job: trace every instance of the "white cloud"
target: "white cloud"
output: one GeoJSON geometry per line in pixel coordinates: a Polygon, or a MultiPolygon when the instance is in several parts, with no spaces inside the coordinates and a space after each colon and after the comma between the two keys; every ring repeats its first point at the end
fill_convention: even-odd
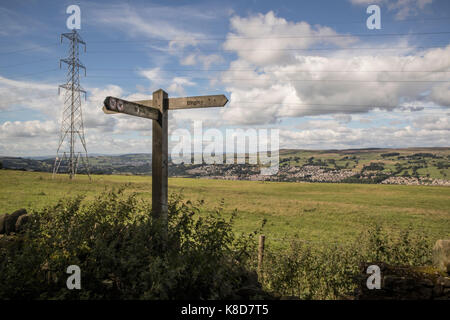
{"type": "Polygon", "coordinates": [[[431,94],[431,98],[435,103],[443,106],[450,107],[450,84],[443,84],[441,85],[435,86],[432,90],[431,94]]]}
{"type": "Polygon", "coordinates": [[[248,17],[233,16],[230,21],[232,31],[227,35],[227,39],[223,46],[227,50],[235,50],[239,57],[246,61],[257,66],[266,66],[276,64],[292,62],[294,56],[288,51],[294,49],[305,49],[317,44],[330,44],[338,46],[345,46],[355,42],[357,40],[352,37],[334,37],[339,34],[329,27],[317,25],[312,26],[305,22],[290,22],[283,18],[276,17],[272,10],[265,14],[260,14],[248,17]]]}
{"type": "MultiPolygon", "coordinates": [[[[192,124],[191,119],[203,120],[204,128],[223,125],[264,126],[275,123],[280,129],[281,147],[300,148],[326,148],[424,146],[448,146],[449,129],[449,114],[445,114],[445,107],[450,107],[450,86],[446,83],[421,83],[383,82],[387,80],[435,80],[446,79],[446,73],[412,72],[397,73],[371,72],[375,70],[444,71],[450,69],[450,47],[418,51],[406,50],[341,50],[349,45],[360,47],[366,46],[360,39],[353,37],[339,37],[337,32],[325,26],[312,26],[305,22],[288,21],[271,12],[247,17],[232,16],[231,31],[222,47],[236,53],[237,57],[220,76],[220,81],[210,85],[224,84],[230,102],[225,108],[201,110],[181,110],[170,112],[170,133],[177,125],[188,126],[192,124]],[[315,52],[295,49],[309,49],[322,46],[341,48],[321,56],[315,52]],[[307,117],[296,123],[286,118],[307,117]],[[442,106],[438,114],[428,107],[442,106]],[[287,38],[291,34],[299,38],[287,38]],[[319,81],[298,81],[309,79],[319,81]],[[350,70],[355,72],[336,72],[350,70]]],[[[149,88],[139,87],[138,92],[128,93],[118,86],[106,85],[100,88],[88,88],[88,101],[82,104],[88,151],[98,153],[150,152],[151,121],[123,115],[106,115],[100,110],[105,96],[116,96],[131,100],[152,99],[148,93],[164,86],[171,96],[186,96],[186,89],[197,85],[190,77],[174,77],[158,68],[139,70],[138,74],[150,80],[149,88]]],[[[14,110],[18,105],[30,109],[30,118],[37,113],[47,116],[44,121],[7,121],[0,125],[0,154],[23,155],[54,154],[57,146],[62,97],[58,98],[56,92],[57,84],[46,84],[30,81],[17,81],[0,76],[0,110],[14,110]]],[[[204,36],[199,33],[177,33],[183,29],[171,20],[169,32],[161,36],[158,32],[167,27],[144,19],[146,13],[124,6],[125,10],[115,26],[136,37],[153,37],[204,36]],[[124,18],[137,18],[130,22],[124,18]]],[[[206,68],[223,61],[220,55],[204,55],[199,50],[192,55],[179,54],[183,65],[202,65],[206,68]]],[[[377,49],[411,45],[406,36],[393,43],[376,44],[377,49]]],[[[112,21],[106,21],[108,14],[104,13],[98,22],[111,26],[112,21]]],[[[119,14],[121,6],[112,6],[109,14],[119,14]]],[[[162,11],[160,19],[168,12],[162,11]]]]}
{"type": "Polygon", "coordinates": [[[379,4],[385,2],[385,0],[350,0],[351,4],[362,5],[379,4]]]}
{"type": "MultiPolygon", "coordinates": [[[[409,44],[407,38],[397,40],[395,44],[387,43],[375,46],[382,49],[394,47],[394,50],[347,50],[332,51],[326,56],[319,56],[310,52],[292,50],[282,51],[270,51],[274,48],[292,48],[292,43],[272,41],[266,40],[281,34],[299,34],[299,28],[311,34],[317,34],[309,25],[303,22],[293,23],[277,17],[270,11],[265,15],[258,15],[247,18],[232,17],[232,25],[236,32],[228,37],[242,37],[263,33],[265,38],[254,37],[250,40],[241,41],[241,45],[236,45],[229,39],[224,45],[236,51],[239,58],[231,63],[228,71],[222,73],[221,78],[230,94],[230,103],[222,112],[222,119],[229,124],[260,124],[275,123],[285,117],[298,117],[323,114],[354,114],[367,112],[375,109],[392,110],[400,106],[411,108],[437,104],[443,106],[448,105],[448,86],[440,83],[426,81],[446,80],[445,73],[427,72],[447,70],[450,66],[450,46],[414,52],[403,48],[409,44]],[[247,51],[247,45],[259,49],[255,51],[247,51]],[[399,45],[402,49],[396,50],[399,45]]],[[[315,40],[301,39],[299,41],[303,48],[308,48],[315,44],[315,40]]],[[[352,42],[358,41],[358,46],[368,46],[353,38],[352,42]]],[[[330,34],[336,34],[329,29],[330,34]]]]}
{"type": "Polygon", "coordinates": [[[44,24],[32,16],[26,16],[18,13],[18,12],[8,9],[4,7],[0,7],[0,36],[12,36],[16,37],[27,34],[37,29],[46,29],[44,24]],[[23,22],[26,21],[26,23],[23,22]]]}
{"type": "Polygon", "coordinates": [[[222,56],[216,54],[204,55],[196,53],[193,53],[188,55],[180,60],[180,64],[183,65],[195,65],[199,63],[202,64],[207,70],[212,64],[216,64],[224,62],[224,60],[222,56]]]}
{"type": "MultiPolygon", "coordinates": [[[[45,116],[46,120],[6,121],[0,124],[0,155],[51,155],[55,153],[58,144],[63,104],[63,94],[58,98],[57,91],[57,84],[42,84],[37,82],[13,80],[0,76],[0,95],[2,99],[0,106],[1,110],[15,110],[19,107],[23,107],[28,110],[29,118],[40,114],[45,116]]],[[[137,93],[126,96],[122,88],[115,85],[107,85],[102,88],[88,88],[88,100],[82,102],[83,120],[88,151],[103,152],[117,152],[118,145],[111,144],[112,139],[123,146],[124,153],[143,146],[141,139],[130,139],[130,143],[126,144],[127,138],[117,139],[116,135],[131,134],[138,131],[147,135],[151,130],[151,121],[122,115],[105,115],[102,110],[103,100],[108,96],[122,97],[132,100],[139,100],[149,98],[148,96],[137,93]],[[108,139],[104,139],[105,134],[109,135],[108,139]]],[[[77,142],[77,149],[82,148],[77,142]]]]}
{"type": "Polygon", "coordinates": [[[138,118],[136,117],[132,117],[125,115],[117,115],[116,118],[116,123],[114,127],[114,133],[117,134],[124,133],[132,131],[142,131],[147,133],[152,131],[152,122],[147,119],[138,118]]]}
{"type": "Polygon", "coordinates": [[[193,86],[196,84],[195,83],[184,77],[176,77],[172,79],[172,82],[168,88],[168,94],[172,96],[176,95],[181,96],[187,95],[186,94],[184,87],[189,86],[193,86]]]}
{"type": "Polygon", "coordinates": [[[348,114],[337,114],[332,117],[337,121],[342,124],[348,123],[352,120],[352,116],[348,114]]]}
{"type": "Polygon", "coordinates": [[[0,94],[1,98],[0,106],[0,110],[7,110],[16,108],[19,106],[24,106],[31,109],[38,110],[50,116],[54,114],[54,105],[58,104],[60,100],[57,94],[58,85],[43,84],[38,82],[28,81],[21,81],[13,80],[0,76],[0,94]]]}
{"type": "Polygon", "coordinates": [[[434,131],[439,130],[437,131],[445,130],[450,131],[450,121],[448,117],[443,117],[440,115],[427,115],[429,116],[419,117],[413,121],[414,125],[415,126],[425,130],[434,131]]]}
{"type": "Polygon", "coordinates": [[[0,137],[3,139],[7,139],[21,137],[19,138],[28,137],[40,137],[52,135],[56,134],[58,131],[58,129],[54,122],[55,121],[45,121],[33,120],[31,121],[6,121],[0,125],[0,137]]]}
{"type": "Polygon", "coordinates": [[[194,52],[194,54],[190,54],[180,60],[180,64],[183,65],[195,65],[197,62],[197,56],[194,52]]]}
{"type": "Polygon", "coordinates": [[[138,75],[139,74],[144,77],[153,82],[159,79],[161,73],[160,68],[156,67],[158,68],[145,69],[138,71],[138,75]]]}
{"type": "Polygon", "coordinates": [[[402,20],[408,17],[418,15],[425,7],[433,2],[433,0],[350,0],[351,3],[357,5],[370,5],[375,4],[382,5],[386,5],[389,11],[396,11],[396,19],[402,20]]]}
{"type": "Polygon", "coordinates": [[[397,11],[396,16],[397,19],[402,20],[406,18],[411,16],[415,16],[419,14],[421,10],[423,10],[425,6],[431,4],[433,0],[399,0],[395,2],[388,3],[389,10],[393,10],[397,11]]]}
{"type": "Polygon", "coordinates": [[[392,126],[374,125],[370,127],[360,128],[354,128],[346,126],[334,120],[311,120],[299,126],[299,130],[288,130],[284,129],[280,130],[280,148],[321,149],[335,149],[375,147],[411,147],[418,146],[431,147],[436,146],[447,147],[450,130],[448,119],[439,119],[434,116],[429,117],[419,117],[410,125],[401,128],[397,128],[392,126]]]}
{"type": "Polygon", "coordinates": [[[194,86],[197,84],[186,77],[176,77],[170,78],[167,74],[167,72],[161,71],[160,68],[152,68],[154,69],[140,70],[138,73],[143,76],[150,80],[151,84],[148,92],[154,91],[161,87],[167,87],[167,91],[170,96],[182,96],[186,94],[185,87],[190,86],[194,86]]]}
{"type": "MultiPolygon", "coordinates": [[[[189,31],[179,22],[183,20],[178,14],[175,20],[172,12],[170,11],[168,7],[151,5],[143,7],[138,7],[125,4],[111,4],[107,6],[101,6],[100,8],[92,10],[94,19],[97,24],[102,24],[115,29],[121,31],[134,38],[142,36],[149,38],[153,38],[169,40],[184,40],[182,41],[170,41],[170,47],[181,47],[196,44],[195,38],[203,37],[202,32],[189,31]]],[[[199,19],[207,17],[188,9],[186,7],[183,16],[188,14],[191,18],[194,16],[199,19]]]]}
{"type": "MultiPolygon", "coordinates": [[[[98,88],[92,88],[89,92],[88,98],[87,102],[82,104],[84,126],[88,132],[91,129],[97,129],[103,132],[109,131],[113,131],[116,125],[116,118],[113,116],[104,114],[102,110],[103,103],[104,99],[108,96],[121,97],[123,94],[123,90],[119,86],[113,85],[108,85],[102,89],[98,88]]],[[[60,120],[58,117],[58,124],[60,120]]]]}
{"type": "MultiPolygon", "coordinates": [[[[190,4],[188,5],[172,5],[168,6],[145,3],[145,5],[133,5],[121,3],[104,5],[98,4],[89,4],[90,8],[88,12],[88,21],[98,26],[105,26],[126,34],[126,36],[143,41],[138,44],[143,48],[156,49],[171,55],[179,56],[181,61],[186,60],[184,52],[186,48],[192,49],[203,43],[197,39],[208,38],[204,25],[218,18],[222,13],[217,11],[217,6],[207,10],[205,5],[198,6],[190,4]]],[[[206,65],[213,63],[218,59],[213,55],[200,55],[197,59],[206,65]]]]}

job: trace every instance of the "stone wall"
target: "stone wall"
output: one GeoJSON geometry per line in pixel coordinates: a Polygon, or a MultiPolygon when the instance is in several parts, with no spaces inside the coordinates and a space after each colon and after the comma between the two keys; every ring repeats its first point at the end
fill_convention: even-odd
{"type": "Polygon", "coordinates": [[[356,299],[361,300],[450,300],[450,278],[449,274],[443,272],[434,267],[409,267],[393,266],[380,262],[374,262],[372,263],[365,263],[360,266],[361,273],[359,279],[359,287],[356,293],[356,299]],[[366,274],[367,268],[371,265],[376,265],[380,267],[381,285],[381,289],[369,289],[367,285],[367,280],[371,274],[366,274]]]}
{"type": "Polygon", "coordinates": [[[9,235],[9,234],[21,232],[29,219],[29,215],[27,213],[26,209],[20,209],[10,214],[6,214],[0,215],[0,234],[4,234],[9,235]]]}

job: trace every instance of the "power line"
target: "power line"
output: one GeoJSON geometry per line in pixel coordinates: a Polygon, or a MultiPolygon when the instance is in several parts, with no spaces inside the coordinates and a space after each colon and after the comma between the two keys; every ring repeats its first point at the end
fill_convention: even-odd
{"type": "MultiPolygon", "coordinates": [[[[295,51],[306,51],[310,52],[321,51],[333,51],[356,50],[363,50],[384,51],[382,50],[390,51],[395,50],[426,49],[436,49],[440,48],[443,49],[449,44],[446,44],[442,46],[416,46],[394,47],[354,47],[312,48],[297,48],[263,49],[205,49],[199,50],[202,52],[216,52],[220,53],[237,52],[272,52],[295,51]]],[[[103,54],[132,53],[161,52],[167,52],[171,53],[176,52],[184,53],[188,52],[192,52],[196,53],[196,51],[183,50],[177,49],[162,49],[148,48],[150,49],[136,50],[123,50],[115,51],[111,50],[99,51],[93,51],[89,53],[96,54],[103,54]]]]}
{"type": "MultiPolygon", "coordinates": [[[[280,74],[294,74],[302,72],[327,73],[366,73],[364,72],[373,73],[445,73],[450,72],[450,70],[425,70],[421,71],[417,70],[310,70],[306,69],[289,72],[283,71],[274,71],[258,70],[257,68],[239,69],[201,69],[179,69],[163,68],[157,70],[162,71],[187,72],[226,72],[230,71],[235,72],[249,72],[247,71],[263,72],[263,74],[271,74],[275,73],[280,74]]],[[[146,68],[90,68],[91,70],[95,70],[128,71],[142,71],[146,68]]]]}
{"type": "Polygon", "coordinates": [[[8,65],[0,66],[0,69],[4,69],[13,67],[25,65],[29,64],[33,64],[38,62],[47,61],[54,61],[54,58],[45,58],[47,59],[42,59],[31,61],[19,63],[8,65]]]}
{"type": "MultiPolygon", "coordinates": [[[[194,77],[190,77],[190,79],[203,80],[235,81],[262,81],[303,82],[344,82],[367,83],[445,83],[450,82],[450,80],[364,80],[342,79],[288,79],[284,80],[274,79],[268,79],[246,78],[238,79],[240,78],[226,78],[218,79],[210,78],[194,77]]],[[[146,77],[125,76],[109,75],[90,75],[89,78],[98,78],[121,79],[136,79],[159,80],[173,80],[173,77],[157,77],[150,79],[146,77]]]]}
{"type": "MultiPolygon", "coordinates": [[[[393,106],[385,105],[387,106],[365,105],[350,105],[346,108],[345,105],[335,105],[331,104],[325,105],[322,104],[320,108],[307,108],[310,107],[315,107],[319,105],[315,104],[306,104],[300,105],[299,103],[298,107],[291,107],[285,108],[277,111],[291,111],[295,112],[302,111],[314,113],[316,112],[323,113],[321,112],[338,113],[364,113],[375,110],[375,109],[386,110],[393,112],[408,111],[413,112],[432,111],[427,113],[429,114],[431,113],[442,114],[442,107],[428,107],[418,110],[405,110],[395,111],[395,109],[402,108],[406,108],[402,106],[393,106]],[[361,108],[356,110],[355,107],[361,108]]],[[[241,106],[246,106],[240,109],[244,111],[248,110],[255,111],[255,109],[263,110],[262,108],[255,106],[250,106],[245,103],[235,103],[241,106]]],[[[278,106],[282,107],[284,105],[281,103],[275,103],[271,105],[273,107],[278,106]]],[[[237,109],[236,107],[231,109],[237,109]]]]}
{"type": "MultiPolygon", "coordinates": [[[[247,78],[222,78],[220,79],[191,76],[189,76],[190,79],[203,80],[234,81],[265,81],[288,82],[340,82],[363,83],[439,83],[445,83],[450,82],[450,80],[378,80],[370,80],[348,79],[269,79],[247,78]]],[[[140,76],[128,76],[106,75],[90,75],[89,78],[97,78],[120,79],[134,79],[157,80],[173,80],[173,77],[157,77],[150,79],[148,77],[140,76]]],[[[55,68],[56,69],[45,70],[19,75],[15,77],[21,77],[57,71],[59,69],[55,68]]],[[[358,72],[360,71],[327,71],[323,70],[318,72],[326,73],[327,72],[335,73],[358,72]]],[[[298,71],[296,72],[280,72],[280,74],[296,74],[300,72],[315,72],[313,71],[298,71]]],[[[403,71],[372,71],[377,73],[386,72],[405,72],[403,71]]],[[[437,71],[409,71],[412,72],[420,72],[433,73],[437,71]]],[[[450,71],[439,71],[442,73],[450,72],[450,71]]],[[[269,74],[276,73],[278,72],[267,72],[269,74]]],[[[366,72],[365,70],[360,72],[366,72]]]]}
{"type": "MultiPolygon", "coordinates": [[[[249,108],[260,108],[254,104],[260,105],[281,106],[289,106],[291,110],[302,110],[293,107],[308,107],[312,106],[329,107],[339,107],[362,108],[366,107],[375,108],[386,108],[390,109],[401,108],[406,108],[410,107],[415,108],[419,107],[424,109],[418,111],[424,111],[428,109],[441,109],[444,107],[436,106],[430,106],[426,107],[418,106],[391,105],[386,105],[382,104],[378,105],[368,104],[339,104],[329,103],[325,104],[315,103],[298,103],[280,102],[276,102],[254,101],[236,101],[232,99],[228,102],[231,104],[240,105],[245,105],[249,108]]],[[[30,98],[20,99],[3,102],[3,105],[16,103],[24,101],[36,100],[40,100],[58,97],[55,95],[45,95],[40,97],[34,98],[30,98]]],[[[339,111],[334,108],[321,108],[320,111],[328,110],[335,111],[339,111]]]]}
{"type": "MultiPolygon", "coordinates": [[[[355,34],[344,34],[322,35],[281,35],[261,37],[244,37],[210,38],[193,38],[195,37],[180,39],[162,39],[132,40],[117,40],[91,41],[91,43],[128,43],[135,42],[139,43],[148,42],[176,42],[199,41],[222,41],[235,40],[280,39],[312,38],[320,39],[325,38],[334,38],[357,37],[380,37],[403,36],[417,36],[450,34],[450,31],[440,31],[436,32],[423,32],[401,33],[377,33],[355,34]]],[[[11,51],[0,52],[0,55],[4,55],[36,50],[46,47],[56,46],[58,44],[49,44],[45,45],[42,45],[11,51]]]]}
{"type": "MultiPolygon", "coordinates": [[[[441,17],[437,18],[429,18],[411,19],[395,20],[391,20],[383,19],[383,24],[395,23],[420,22],[422,23],[428,21],[446,21],[450,22],[450,17],[441,17]]],[[[356,21],[327,21],[328,24],[341,24],[345,25],[350,24],[366,24],[366,20],[360,20],[356,21]]],[[[44,47],[55,46],[58,44],[50,44],[46,45],[38,46],[26,48],[13,51],[5,52],[3,53],[14,53],[18,52],[31,50],[38,49],[44,47]]],[[[311,25],[316,25],[321,23],[307,22],[311,25]]]]}
{"type": "MultiPolygon", "coordinates": [[[[291,81],[298,82],[302,81],[347,82],[382,82],[404,82],[408,83],[435,82],[449,82],[450,80],[354,80],[350,79],[346,80],[342,79],[288,79],[284,80],[278,79],[246,79],[232,78],[214,79],[210,78],[194,77],[186,75],[192,79],[203,80],[239,81],[266,81],[270,80],[287,82],[291,81]]],[[[290,72],[280,71],[262,71],[261,75],[270,74],[278,74],[282,75],[287,74],[310,73],[420,73],[449,73],[450,70],[426,70],[422,71],[414,70],[335,70],[298,70],[290,72]]],[[[258,70],[252,69],[189,69],[185,70],[181,69],[158,69],[161,71],[176,71],[177,73],[184,72],[241,72],[254,71],[258,72],[258,70]]],[[[146,79],[151,80],[146,77],[140,76],[128,76],[106,75],[90,75],[89,78],[138,79],[146,79]]],[[[16,75],[12,76],[15,78],[20,78],[34,75],[54,72],[60,70],[56,68],[44,70],[35,72],[16,75]]],[[[129,71],[141,71],[140,69],[114,68],[91,68],[94,70],[106,70],[129,71]]],[[[167,80],[172,80],[174,77],[160,77],[152,79],[167,80]]],[[[12,80],[19,80],[17,79],[9,78],[12,80]]]]}
{"type": "MultiPolygon", "coordinates": [[[[241,105],[255,104],[264,105],[271,105],[276,106],[276,105],[299,106],[327,106],[350,107],[358,107],[356,108],[364,107],[383,108],[387,108],[391,109],[398,108],[412,107],[414,106],[391,105],[386,105],[382,104],[378,105],[368,104],[339,104],[329,103],[325,104],[315,103],[297,103],[279,102],[269,103],[271,102],[257,101],[236,101],[231,98],[230,103],[241,105]]],[[[428,108],[442,108],[437,106],[433,107],[425,107],[428,108]]]]}
{"type": "MultiPolygon", "coordinates": [[[[393,47],[386,47],[382,48],[378,47],[355,47],[321,48],[294,48],[272,49],[224,49],[208,50],[202,49],[201,52],[226,52],[247,51],[251,52],[266,51],[330,51],[353,50],[397,50],[420,49],[437,49],[439,48],[444,49],[449,43],[436,46],[415,46],[393,47]]],[[[120,51],[114,51],[110,50],[102,51],[94,51],[89,53],[91,54],[132,53],[137,53],[153,51],[160,52],[181,52],[186,53],[186,51],[177,49],[170,49],[166,50],[162,49],[153,49],[151,48],[149,49],[132,51],[128,50],[120,51]]],[[[53,58],[46,59],[42,59],[20,63],[13,64],[0,66],[0,69],[2,69],[45,61],[53,61],[53,58]]],[[[193,51],[191,52],[197,53],[197,51],[193,51]]]]}
{"type": "Polygon", "coordinates": [[[344,34],[322,35],[280,35],[260,37],[245,37],[247,36],[239,37],[215,38],[197,38],[193,37],[189,38],[187,37],[183,39],[156,39],[156,38],[145,40],[116,40],[94,41],[89,41],[92,43],[119,43],[142,42],[148,42],[152,41],[159,42],[163,41],[174,42],[201,41],[217,41],[240,40],[247,40],[270,39],[285,39],[308,38],[315,38],[319,39],[326,38],[359,37],[372,37],[395,36],[410,36],[437,35],[450,34],[450,31],[438,31],[436,32],[422,32],[400,33],[376,33],[354,34],[344,34]]]}
{"type": "MultiPolygon", "coordinates": [[[[435,21],[439,21],[446,20],[450,23],[450,17],[441,17],[437,18],[431,18],[409,19],[397,20],[387,19],[383,19],[382,22],[384,26],[384,24],[397,23],[418,22],[435,21]]],[[[340,24],[344,25],[351,24],[364,24],[365,27],[366,25],[366,20],[360,20],[356,21],[327,21],[327,24],[340,24]]],[[[311,25],[321,25],[321,23],[307,22],[311,25]]],[[[254,26],[258,29],[259,27],[254,26]]]]}
{"type": "MultiPolygon", "coordinates": [[[[326,51],[331,50],[335,51],[346,50],[388,50],[411,49],[435,49],[440,48],[444,49],[446,47],[438,46],[420,46],[414,47],[398,47],[384,48],[352,47],[342,48],[344,47],[336,48],[318,48],[314,49],[312,48],[302,49],[298,48],[276,49],[250,49],[228,50],[224,49],[218,50],[201,50],[201,52],[225,52],[248,51],[256,52],[261,51],[326,51]]],[[[135,53],[143,53],[151,51],[164,52],[169,52],[171,51],[176,52],[181,50],[169,50],[150,49],[146,50],[131,51],[129,50],[123,51],[94,51],[89,54],[103,54],[128,53],[126,54],[135,53]]],[[[20,66],[45,61],[54,61],[53,57],[48,59],[42,59],[20,63],[13,64],[0,66],[0,69],[3,69],[20,66]]],[[[123,69],[105,68],[105,70],[133,70],[131,69],[123,69]]],[[[186,70],[180,69],[173,69],[173,71],[184,71],[186,70]]],[[[218,70],[208,69],[208,71],[221,71],[223,70],[218,70]]],[[[429,71],[432,72],[449,72],[447,71],[429,71]]],[[[101,70],[103,69],[97,68],[92,69],[95,70],[101,70]]],[[[195,71],[200,71],[199,69],[195,69],[195,71]]],[[[187,53],[184,50],[183,53],[187,53]]],[[[222,71],[228,71],[227,69],[222,71]]],[[[383,70],[378,72],[384,72],[383,70]]],[[[428,72],[427,70],[422,72],[428,72]]],[[[254,70],[252,69],[246,69],[249,70],[254,70]]]]}
{"type": "Polygon", "coordinates": [[[52,95],[45,95],[34,98],[27,98],[19,99],[8,101],[2,101],[2,105],[1,103],[0,106],[3,106],[12,105],[26,101],[26,102],[30,102],[38,100],[42,100],[52,98],[58,97],[54,94],[50,94],[52,95]]]}
{"type": "MultiPolygon", "coordinates": [[[[342,82],[365,83],[443,83],[450,82],[450,80],[363,80],[341,79],[289,79],[283,81],[290,82],[342,82]]],[[[272,79],[221,79],[221,81],[266,81],[272,79]]],[[[274,81],[279,81],[278,79],[274,81]]]]}
{"type": "MultiPolygon", "coordinates": [[[[15,75],[13,76],[18,77],[24,77],[32,75],[40,74],[56,71],[60,70],[57,68],[53,68],[55,69],[43,70],[39,71],[30,73],[15,75]]],[[[13,78],[12,80],[14,80],[13,78]]]]}
{"type": "Polygon", "coordinates": [[[48,44],[46,45],[42,45],[31,47],[28,48],[11,51],[0,52],[0,55],[4,55],[17,53],[29,51],[39,50],[43,48],[54,46],[56,46],[59,44],[48,44]]]}

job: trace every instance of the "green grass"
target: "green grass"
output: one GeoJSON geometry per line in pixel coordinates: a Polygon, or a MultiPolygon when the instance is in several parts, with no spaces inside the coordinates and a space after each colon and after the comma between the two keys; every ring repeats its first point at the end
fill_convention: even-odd
{"type": "MultiPolygon", "coordinates": [[[[283,237],[291,238],[295,236],[312,241],[322,241],[345,242],[355,240],[366,227],[375,222],[383,223],[386,228],[399,229],[410,227],[414,230],[426,232],[433,241],[440,238],[448,238],[450,234],[450,187],[384,185],[267,182],[169,178],[169,193],[182,192],[186,200],[204,200],[204,211],[211,211],[218,207],[220,201],[224,199],[224,212],[229,215],[234,209],[238,209],[238,217],[235,224],[235,232],[253,231],[260,225],[263,219],[268,219],[264,231],[269,242],[280,242],[283,237]]],[[[93,176],[92,183],[83,175],[78,175],[74,181],[70,181],[66,175],[61,175],[52,180],[51,174],[46,173],[0,170],[0,214],[14,211],[20,208],[37,209],[54,204],[61,198],[84,194],[91,199],[105,189],[126,185],[126,192],[136,192],[140,197],[151,200],[151,177],[137,176],[109,175],[93,176]]]]}

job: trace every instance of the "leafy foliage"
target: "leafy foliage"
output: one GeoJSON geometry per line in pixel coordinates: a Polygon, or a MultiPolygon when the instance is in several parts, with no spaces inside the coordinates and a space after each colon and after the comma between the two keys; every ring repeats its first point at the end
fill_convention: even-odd
{"type": "Polygon", "coordinates": [[[332,243],[325,245],[319,245],[298,240],[291,240],[289,248],[282,250],[268,250],[264,267],[264,285],[265,289],[284,295],[293,295],[305,299],[338,299],[352,294],[356,286],[355,276],[359,273],[359,266],[362,262],[379,261],[395,265],[423,266],[431,262],[431,243],[424,234],[415,234],[406,229],[400,232],[389,232],[376,223],[362,234],[357,242],[349,245],[341,245],[337,243],[332,243]]]}
{"type": "MultiPolygon", "coordinates": [[[[203,203],[184,201],[179,194],[172,197],[169,202],[169,214],[167,246],[162,241],[164,234],[158,221],[152,218],[150,205],[133,194],[125,196],[121,188],[117,191],[106,191],[91,202],[79,197],[61,200],[55,205],[32,213],[26,232],[0,244],[0,299],[219,299],[236,298],[241,289],[256,281],[255,273],[257,261],[255,236],[261,229],[249,234],[236,235],[233,228],[236,211],[229,220],[222,218],[223,202],[214,213],[200,213],[203,203]],[[68,265],[78,265],[81,270],[82,290],[68,290],[66,286],[68,265]]],[[[306,299],[338,299],[352,292],[356,287],[355,277],[359,272],[361,262],[380,261],[396,265],[425,265],[430,262],[431,242],[422,234],[408,230],[393,232],[379,225],[374,225],[362,233],[356,242],[348,244],[334,243],[312,243],[297,239],[290,240],[288,247],[266,247],[263,267],[259,279],[265,291],[278,295],[291,295],[306,299]]]]}
{"type": "Polygon", "coordinates": [[[233,217],[228,221],[222,217],[221,208],[211,214],[198,216],[200,203],[183,202],[180,196],[171,197],[169,205],[168,243],[166,248],[162,240],[163,234],[158,220],[152,218],[150,205],[143,201],[138,201],[135,195],[127,196],[120,190],[106,192],[89,202],[80,197],[58,201],[57,205],[33,213],[29,227],[23,235],[0,250],[0,299],[215,299],[228,298],[251,277],[249,266],[250,252],[254,252],[253,234],[235,236],[232,230],[233,217]],[[82,290],[68,290],[66,286],[66,268],[70,265],[78,265],[81,270],[82,290]]]}

